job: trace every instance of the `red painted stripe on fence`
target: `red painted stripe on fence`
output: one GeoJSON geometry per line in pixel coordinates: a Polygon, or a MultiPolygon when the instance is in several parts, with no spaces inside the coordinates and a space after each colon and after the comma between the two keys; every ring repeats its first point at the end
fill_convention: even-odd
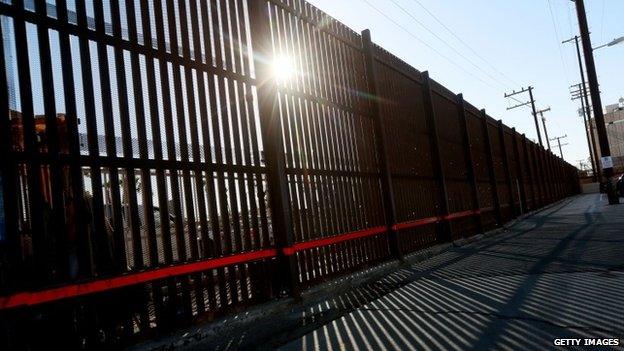
{"type": "Polygon", "coordinates": [[[457,212],[444,216],[430,217],[412,221],[404,222],[399,223],[392,226],[392,229],[396,231],[404,229],[408,229],[427,225],[436,223],[442,221],[446,221],[480,214],[482,210],[466,210],[468,211],[457,212]]]}
{"type": "Polygon", "coordinates": [[[384,226],[380,226],[352,232],[351,232],[330,237],[306,242],[297,243],[290,247],[282,248],[284,255],[292,255],[299,251],[305,250],[307,249],[325,246],[359,238],[371,236],[383,233],[387,231],[387,228],[384,226]]]}
{"type": "MultiPolygon", "coordinates": [[[[30,306],[83,295],[92,294],[153,281],[222,267],[230,265],[244,263],[278,256],[276,248],[263,250],[238,254],[197,262],[183,264],[135,273],[131,273],[122,276],[66,286],[34,292],[22,292],[0,298],[0,310],[24,306],[30,306]]],[[[386,226],[375,227],[311,241],[299,243],[282,249],[284,255],[292,255],[300,251],[312,248],[325,246],[359,238],[371,236],[386,232],[386,226]]],[[[449,220],[479,214],[483,211],[491,211],[492,207],[478,210],[453,213],[443,217],[432,217],[411,221],[398,223],[391,227],[395,231],[433,224],[443,220],[449,220]]]]}
{"type": "Polygon", "coordinates": [[[4,297],[0,297],[0,309],[5,309],[19,307],[30,306],[83,295],[92,294],[148,282],[207,270],[237,264],[275,257],[277,254],[277,249],[267,249],[263,250],[243,253],[211,259],[205,261],[182,264],[174,266],[161,268],[142,272],[134,273],[112,278],[93,281],[34,292],[23,292],[4,297]]]}
{"type": "Polygon", "coordinates": [[[396,231],[404,229],[406,229],[423,226],[439,222],[441,219],[441,217],[432,217],[411,221],[398,223],[392,226],[392,229],[396,231]]]}
{"type": "Polygon", "coordinates": [[[452,213],[443,217],[444,220],[450,220],[462,218],[475,215],[478,214],[477,211],[469,210],[465,211],[453,213],[452,213]]]}

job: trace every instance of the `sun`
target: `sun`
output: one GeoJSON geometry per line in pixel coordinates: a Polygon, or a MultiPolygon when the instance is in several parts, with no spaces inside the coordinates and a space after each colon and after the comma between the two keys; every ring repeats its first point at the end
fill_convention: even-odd
{"type": "Polygon", "coordinates": [[[292,57],[284,56],[277,56],[273,61],[272,68],[273,76],[277,81],[282,82],[286,82],[294,78],[297,74],[296,68],[292,57]]]}

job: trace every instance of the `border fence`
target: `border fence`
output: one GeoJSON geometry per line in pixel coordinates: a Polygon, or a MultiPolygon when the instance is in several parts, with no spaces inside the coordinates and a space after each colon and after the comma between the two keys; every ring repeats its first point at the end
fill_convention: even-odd
{"type": "Polygon", "coordinates": [[[1,0],[0,5],[2,44],[0,48],[0,105],[6,117],[0,118],[0,217],[0,345],[5,349],[42,348],[53,343],[73,348],[120,347],[176,327],[214,318],[283,295],[296,295],[312,285],[435,245],[493,229],[520,215],[579,192],[576,169],[433,80],[370,41],[369,31],[358,34],[302,0],[161,0],[57,1],[1,0]],[[291,77],[276,77],[273,63],[284,63],[291,77]]]}

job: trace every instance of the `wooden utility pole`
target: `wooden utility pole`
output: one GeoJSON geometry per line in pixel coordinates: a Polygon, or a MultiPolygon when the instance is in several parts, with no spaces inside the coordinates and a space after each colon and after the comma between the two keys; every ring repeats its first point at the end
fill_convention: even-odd
{"type": "Polygon", "coordinates": [[[567,135],[563,135],[565,136],[561,136],[550,139],[552,140],[556,140],[558,143],[558,145],[560,153],[561,158],[563,159],[562,146],[565,146],[569,144],[567,143],[561,144],[561,139],[567,138],[567,135]]]}
{"type": "Polygon", "coordinates": [[[523,88],[517,92],[515,90],[511,93],[507,94],[507,93],[504,94],[505,98],[509,98],[516,95],[527,92],[529,93],[529,101],[512,106],[507,108],[507,110],[511,110],[517,108],[528,105],[530,104],[532,109],[532,113],[534,120],[537,135],[540,146],[543,148],[543,144],[539,128],[539,125],[537,117],[537,113],[535,105],[535,100],[533,96],[533,87],[529,86],[528,88],[523,88]]]}
{"type": "Polygon", "coordinates": [[[609,200],[609,204],[619,204],[619,198],[616,193],[612,182],[613,170],[613,165],[604,118],[598,82],[590,36],[589,33],[587,19],[583,0],[575,0],[576,8],[584,54],[590,92],[598,136],[601,154],[601,162],[605,183],[605,188],[609,200]]]}
{"type": "Polygon", "coordinates": [[[551,110],[551,109],[549,106],[548,108],[537,111],[538,115],[539,114],[542,121],[543,128],[544,132],[544,134],[547,144],[548,150],[550,150],[551,149],[549,136],[548,136],[546,124],[546,119],[544,116],[544,112],[547,112],[551,110]]]}
{"type": "MultiPolygon", "coordinates": [[[[583,68],[579,42],[579,36],[575,36],[572,38],[564,41],[561,43],[567,43],[573,41],[575,42],[577,57],[580,73],[581,81],[579,90],[582,107],[585,115],[586,131],[589,125],[589,130],[588,135],[590,135],[591,143],[589,147],[590,155],[592,162],[592,167],[593,181],[595,182],[602,179],[600,166],[598,163],[597,151],[595,139],[593,131],[593,125],[591,122],[591,109],[589,101],[589,95],[587,91],[587,86],[585,80],[585,74],[583,68]]],[[[573,95],[573,101],[575,98],[573,95]]],[[[589,139],[588,144],[589,146],[589,139]]]]}

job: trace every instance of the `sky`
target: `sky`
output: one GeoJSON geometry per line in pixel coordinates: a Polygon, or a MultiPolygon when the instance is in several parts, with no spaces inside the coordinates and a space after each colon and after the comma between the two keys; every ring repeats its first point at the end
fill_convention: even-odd
{"type": "MultiPolygon", "coordinates": [[[[574,43],[560,44],[579,33],[574,3],[569,0],[327,0],[307,0],[312,4],[345,24],[357,32],[370,28],[373,41],[421,71],[429,71],[431,77],[456,93],[463,92],[465,99],[480,108],[485,108],[491,116],[536,140],[536,131],[529,107],[506,110],[518,102],[504,98],[504,93],[530,85],[535,88],[534,93],[538,109],[550,107],[551,111],[545,113],[549,138],[568,135],[561,143],[570,143],[563,150],[564,159],[577,166],[578,161],[589,157],[583,121],[577,112],[581,101],[571,101],[569,86],[581,82],[574,43]]],[[[593,47],[598,46],[624,35],[624,0],[585,0],[593,47]]],[[[615,104],[624,94],[624,43],[616,46],[599,49],[594,52],[603,105],[615,104]]],[[[551,142],[554,153],[560,154],[555,142],[551,142]]],[[[519,95],[518,99],[524,101],[529,95],[519,95]]]]}

